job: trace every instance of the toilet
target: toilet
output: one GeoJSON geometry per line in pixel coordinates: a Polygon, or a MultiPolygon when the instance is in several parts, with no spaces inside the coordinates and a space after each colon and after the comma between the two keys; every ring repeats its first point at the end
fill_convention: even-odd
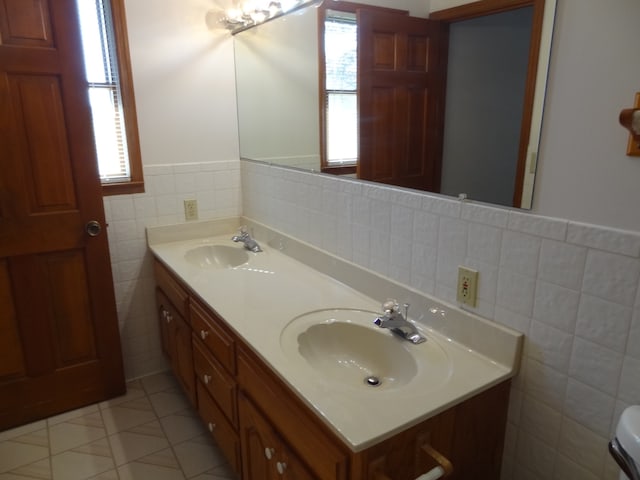
{"type": "Polygon", "coordinates": [[[635,405],[625,409],[620,417],[616,430],[616,436],[609,443],[609,451],[620,467],[621,471],[619,478],[621,480],[640,480],[640,405],[635,405]]]}

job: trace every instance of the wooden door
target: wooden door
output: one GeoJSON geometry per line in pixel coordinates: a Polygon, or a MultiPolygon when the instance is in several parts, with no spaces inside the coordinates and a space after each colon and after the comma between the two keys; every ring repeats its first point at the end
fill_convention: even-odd
{"type": "Polygon", "coordinates": [[[363,9],[357,11],[358,35],[358,98],[360,138],[359,149],[358,178],[402,186],[438,192],[440,185],[443,116],[444,108],[445,68],[441,60],[443,32],[440,22],[392,13],[379,12],[363,9]]]}
{"type": "Polygon", "coordinates": [[[0,430],[124,393],[124,376],[102,199],[92,132],[92,124],[83,64],[75,0],[0,0],[0,310],[0,430]],[[88,234],[87,223],[95,221],[103,230],[93,237],[88,234]]]}

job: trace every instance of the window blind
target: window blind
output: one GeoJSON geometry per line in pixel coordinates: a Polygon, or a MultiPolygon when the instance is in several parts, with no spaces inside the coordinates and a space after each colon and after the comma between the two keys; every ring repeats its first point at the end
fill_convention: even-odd
{"type": "Polygon", "coordinates": [[[109,0],[77,0],[79,12],[88,92],[92,115],[94,135],[101,182],[121,182],[130,180],[130,172],[126,133],[120,88],[113,24],[109,0]]]}

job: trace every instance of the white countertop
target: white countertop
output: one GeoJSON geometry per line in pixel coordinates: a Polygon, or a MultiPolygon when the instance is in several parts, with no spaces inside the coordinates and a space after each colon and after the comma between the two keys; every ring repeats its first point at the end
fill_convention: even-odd
{"type": "MultiPolygon", "coordinates": [[[[356,388],[325,380],[303,360],[292,359],[281,346],[281,333],[293,318],[310,311],[336,308],[359,309],[379,312],[381,303],[387,298],[372,298],[338,280],[316,270],[261,241],[262,253],[249,253],[249,262],[233,269],[202,268],[185,261],[185,253],[195,247],[208,244],[225,245],[241,249],[242,245],[231,242],[232,228],[224,235],[201,235],[205,232],[219,232],[219,228],[210,230],[196,229],[185,237],[203,236],[184,240],[175,240],[181,234],[159,235],[149,229],[149,245],[153,253],[229,324],[232,328],[354,451],[359,451],[444,410],[474,395],[515,375],[518,365],[523,335],[461,311],[447,317],[442,313],[452,309],[429,298],[430,312],[420,313],[418,325],[429,341],[419,345],[407,344],[407,348],[442,348],[449,358],[451,367],[447,380],[436,384],[413,382],[396,389],[378,389],[363,385],[356,388]],[[474,348],[434,330],[429,324],[442,324],[442,316],[451,324],[462,318],[460,330],[473,330],[474,348]],[[486,346],[482,340],[478,336],[486,337],[486,346]]],[[[224,225],[227,229],[233,222],[224,225]]]]}

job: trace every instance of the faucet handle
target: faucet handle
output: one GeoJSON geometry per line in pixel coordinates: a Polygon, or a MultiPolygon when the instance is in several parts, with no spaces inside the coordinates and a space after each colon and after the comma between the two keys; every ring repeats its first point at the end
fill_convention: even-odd
{"type": "Polygon", "coordinates": [[[410,305],[409,303],[405,303],[403,304],[404,310],[404,316],[405,320],[408,320],[408,313],[410,305]]]}
{"type": "Polygon", "coordinates": [[[385,313],[390,313],[397,312],[399,308],[399,306],[396,300],[394,299],[388,299],[382,304],[382,308],[385,313]]]}

